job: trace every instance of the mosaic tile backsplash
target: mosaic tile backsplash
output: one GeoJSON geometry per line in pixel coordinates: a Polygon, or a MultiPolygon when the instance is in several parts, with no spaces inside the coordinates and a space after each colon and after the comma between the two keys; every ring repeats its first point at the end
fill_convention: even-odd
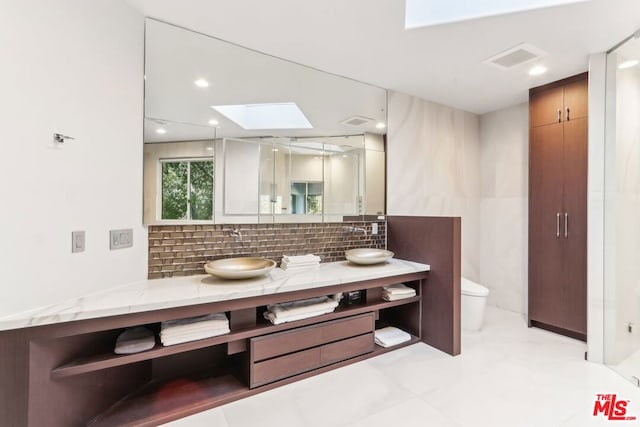
{"type": "Polygon", "coordinates": [[[378,234],[372,235],[372,222],[314,223],[218,225],[159,225],[149,226],[149,262],[148,279],[204,274],[204,264],[209,261],[221,258],[247,256],[270,258],[279,263],[283,255],[302,255],[312,253],[321,257],[322,262],[331,262],[345,260],[344,251],[352,248],[365,247],[386,248],[386,221],[378,221],[378,234]],[[229,233],[235,228],[240,231],[242,237],[233,236],[229,233]],[[366,229],[366,235],[360,231],[350,231],[350,227],[362,228],[366,229]]]}

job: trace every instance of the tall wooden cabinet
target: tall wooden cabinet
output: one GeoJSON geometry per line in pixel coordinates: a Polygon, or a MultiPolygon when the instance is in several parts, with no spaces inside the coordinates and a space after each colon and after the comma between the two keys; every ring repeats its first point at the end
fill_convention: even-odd
{"type": "Polygon", "coordinates": [[[529,260],[528,307],[529,325],[540,327],[586,341],[587,324],[586,279],[587,245],[587,128],[588,120],[587,89],[588,77],[585,73],[530,90],[529,189],[529,260]]]}

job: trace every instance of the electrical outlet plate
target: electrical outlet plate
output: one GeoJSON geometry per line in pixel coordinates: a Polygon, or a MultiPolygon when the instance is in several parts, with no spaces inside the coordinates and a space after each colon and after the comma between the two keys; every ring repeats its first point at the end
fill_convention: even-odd
{"type": "Polygon", "coordinates": [[[133,245],[133,229],[120,229],[118,230],[110,230],[110,250],[122,249],[134,246],[133,245]]]}
{"type": "Polygon", "coordinates": [[[85,231],[72,231],[72,253],[75,253],[84,252],[85,248],[85,231]]]}
{"type": "Polygon", "coordinates": [[[371,234],[376,235],[378,234],[378,223],[375,222],[370,225],[372,225],[372,229],[371,234]]]}

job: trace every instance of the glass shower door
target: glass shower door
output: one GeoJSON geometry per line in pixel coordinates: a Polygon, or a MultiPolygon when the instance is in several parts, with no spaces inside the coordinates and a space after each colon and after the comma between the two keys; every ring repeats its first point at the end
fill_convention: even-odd
{"type": "Polygon", "coordinates": [[[606,128],[605,163],[605,219],[604,238],[605,242],[604,281],[605,320],[604,325],[605,363],[622,375],[640,386],[640,64],[640,39],[632,37],[607,54],[606,128]]]}

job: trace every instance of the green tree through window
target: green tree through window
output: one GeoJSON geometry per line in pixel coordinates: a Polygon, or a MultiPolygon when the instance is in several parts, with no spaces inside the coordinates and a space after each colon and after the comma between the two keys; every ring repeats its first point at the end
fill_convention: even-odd
{"type": "Polygon", "coordinates": [[[175,161],[162,161],[162,180],[161,184],[162,202],[162,219],[185,220],[213,220],[214,171],[212,160],[177,160],[175,161]]]}

